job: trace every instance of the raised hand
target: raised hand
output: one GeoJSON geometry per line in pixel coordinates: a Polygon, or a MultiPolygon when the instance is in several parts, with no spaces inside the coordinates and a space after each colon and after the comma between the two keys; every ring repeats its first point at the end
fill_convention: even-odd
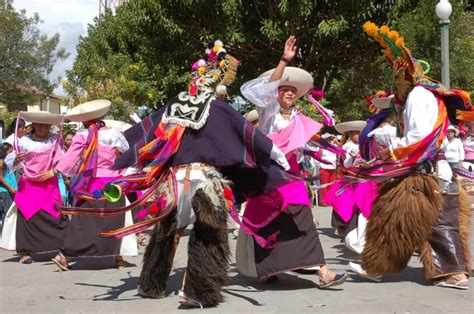
{"type": "Polygon", "coordinates": [[[286,60],[291,61],[294,57],[296,53],[297,48],[296,43],[296,37],[293,35],[291,35],[286,41],[285,43],[283,55],[283,58],[288,59],[286,60]]]}

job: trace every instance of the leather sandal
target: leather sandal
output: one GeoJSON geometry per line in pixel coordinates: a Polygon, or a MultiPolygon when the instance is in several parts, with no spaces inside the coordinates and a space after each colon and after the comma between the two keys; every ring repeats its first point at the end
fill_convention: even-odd
{"type": "Polygon", "coordinates": [[[326,281],[329,274],[333,273],[335,272],[329,271],[326,274],[325,278],[319,277],[319,288],[322,289],[323,289],[339,285],[343,284],[347,278],[347,274],[346,273],[340,274],[335,274],[334,279],[331,281],[326,281]]]}
{"type": "Polygon", "coordinates": [[[68,264],[67,259],[64,255],[60,253],[56,257],[52,258],[52,260],[56,265],[59,269],[61,271],[66,271],[70,269],[70,267],[68,264]],[[59,260],[55,258],[59,256],[59,260]]]}

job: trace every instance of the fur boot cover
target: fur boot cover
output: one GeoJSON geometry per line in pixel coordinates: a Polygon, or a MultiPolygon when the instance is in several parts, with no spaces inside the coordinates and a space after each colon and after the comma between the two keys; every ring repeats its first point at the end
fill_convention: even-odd
{"type": "Polygon", "coordinates": [[[223,299],[221,292],[224,283],[226,279],[230,261],[230,250],[226,231],[227,227],[228,209],[222,194],[224,186],[217,177],[208,181],[209,185],[197,190],[192,201],[192,206],[196,213],[196,221],[190,235],[188,246],[188,261],[186,273],[185,292],[192,298],[201,303],[204,307],[215,306],[223,299]]]}
{"type": "Polygon", "coordinates": [[[366,242],[365,247],[361,255],[363,268],[371,275],[403,271],[413,253],[421,248],[428,240],[432,229],[436,222],[442,206],[442,197],[439,191],[439,184],[437,179],[431,176],[415,174],[403,178],[389,181],[380,186],[379,193],[380,197],[376,200],[366,230],[366,242]]]}
{"type": "Polygon", "coordinates": [[[176,223],[174,217],[172,217],[157,224],[154,229],[148,245],[145,252],[143,260],[143,265],[140,277],[138,290],[141,295],[154,298],[161,298],[165,296],[166,283],[172,268],[175,250],[178,243],[175,238],[176,230],[176,223]]]}

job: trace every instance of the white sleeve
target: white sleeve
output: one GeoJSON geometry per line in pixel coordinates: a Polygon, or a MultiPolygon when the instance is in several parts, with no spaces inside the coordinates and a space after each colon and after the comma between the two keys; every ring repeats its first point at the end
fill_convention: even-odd
{"type": "Polygon", "coordinates": [[[289,170],[290,168],[290,166],[284,154],[277,146],[273,145],[272,148],[271,154],[270,155],[271,159],[278,163],[278,164],[284,168],[284,170],[289,170]]]}
{"type": "Polygon", "coordinates": [[[460,155],[460,161],[464,161],[465,157],[465,153],[463,144],[461,140],[459,139],[457,139],[458,147],[460,155]]]}
{"type": "Polygon", "coordinates": [[[368,137],[374,137],[377,143],[384,146],[389,147],[393,139],[396,138],[396,128],[388,124],[387,124],[382,127],[377,128],[372,131],[368,134],[368,137]]]}
{"type": "Polygon", "coordinates": [[[269,77],[261,77],[249,81],[242,85],[240,89],[243,96],[258,107],[267,108],[270,106],[275,104],[275,100],[278,96],[278,87],[280,83],[280,79],[269,83],[268,81],[269,77]]]}
{"type": "Polygon", "coordinates": [[[21,162],[16,165],[14,165],[14,162],[17,155],[17,151],[13,151],[7,155],[4,160],[4,162],[7,167],[10,171],[15,171],[22,168],[23,166],[23,162],[21,162]]]}
{"type": "Polygon", "coordinates": [[[404,120],[404,136],[401,138],[396,138],[392,139],[390,147],[391,151],[399,147],[404,147],[420,141],[432,132],[438,116],[438,104],[434,95],[423,87],[417,86],[409,94],[407,98],[403,114],[404,120]]]}
{"type": "Polygon", "coordinates": [[[349,167],[353,165],[354,161],[353,157],[350,154],[350,153],[352,150],[350,143],[347,143],[343,145],[342,148],[343,149],[346,151],[345,158],[343,162],[344,167],[349,167]]]}
{"type": "Polygon", "coordinates": [[[122,153],[128,150],[129,148],[129,146],[127,141],[121,132],[117,132],[117,137],[115,143],[115,147],[122,153]]]}

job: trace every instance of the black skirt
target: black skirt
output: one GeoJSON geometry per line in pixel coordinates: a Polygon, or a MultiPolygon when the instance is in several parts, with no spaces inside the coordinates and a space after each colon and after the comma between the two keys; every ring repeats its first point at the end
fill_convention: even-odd
{"type": "Polygon", "coordinates": [[[23,254],[38,253],[57,251],[61,249],[63,245],[67,227],[69,223],[67,216],[61,216],[57,218],[53,217],[45,212],[41,210],[27,221],[19,210],[17,215],[16,246],[16,251],[23,254]]]}
{"type": "Polygon", "coordinates": [[[304,205],[289,205],[286,210],[278,215],[270,224],[259,230],[258,234],[262,236],[267,237],[275,232],[279,231],[277,238],[279,246],[272,249],[266,249],[261,247],[254,241],[254,247],[255,261],[258,278],[264,278],[276,274],[291,270],[315,266],[320,266],[325,264],[324,254],[317,230],[313,220],[313,216],[310,208],[304,205]]]}
{"type": "MultiPolygon", "coordinates": [[[[121,240],[117,240],[113,238],[105,237],[98,235],[104,231],[110,231],[124,227],[125,215],[109,217],[102,217],[82,215],[73,215],[67,229],[66,235],[62,252],[67,256],[116,256],[120,254],[121,240]]],[[[125,199],[123,196],[120,201],[113,203],[105,201],[95,202],[84,201],[78,204],[79,207],[90,208],[115,208],[125,206],[125,199]]]]}

